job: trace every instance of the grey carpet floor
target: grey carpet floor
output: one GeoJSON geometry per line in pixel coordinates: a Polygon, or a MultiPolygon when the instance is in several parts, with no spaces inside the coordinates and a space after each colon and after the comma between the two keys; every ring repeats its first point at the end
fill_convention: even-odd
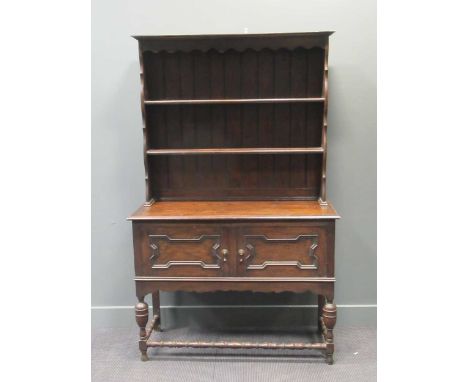
{"type": "MultiPolygon", "coordinates": [[[[264,381],[272,382],[281,381],[351,381],[355,382],[376,381],[376,330],[371,328],[349,327],[336,327],[335,332],[335,364],[331,366],[325,363],[321,352],[312,350],[296,351],[279,350],[209,349],[149,349],[148,354],[151,359],[147,362],[140,362],[137,340],[137,327],[125,329],[94,329],[92,335],[92,382],[140,381],[183,382],[264,381]]],[[[310,341],[312,333],[282,333],[278,332],[262,333],[258,331],[228,332],[208,332],[185,328],[176,328],[163,333],[157,333],[154,338],[181,340],[193,339],[217,340],[272,341],[282,342],[291,341],[310,341]]]]}

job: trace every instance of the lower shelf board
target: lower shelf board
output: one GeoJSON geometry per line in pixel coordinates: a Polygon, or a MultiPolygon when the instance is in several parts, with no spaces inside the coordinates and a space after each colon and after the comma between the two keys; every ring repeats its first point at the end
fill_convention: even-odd
{"type": "MultiPolygon", "coordinates": [[[[325,350],[327,346],[323,336],[315,333],[310,338],[311,342],[299,341],[284,342],[262,341],[234,341],[230,340],[226,341],[211,341],[187,339],[183,341],[179,340],[167,340],[163,337],[171,336],[170,332],[159,333],[159,316],[155,315],[149,325],[146,332],[146,337],[142,340],[148,348],[153,347],[161,348],[165,347],[170,348],[190,348],[247,349],[276,349],[299,350],[306,350],[310,349],[325,350]]],[[[237,336],[243,336],[250,335],[255,338],[259,336],[259,331],[255,330],[250,334],[245,334],[249,332],[245,330],[238,333],[237,336]]],[[[220,332],[215,330],[204,334],[208,337],[214,336],[219,337],[220,332]]],[[[304,332],[292,333],[296,339],[299,333],[304,338],[304,332]]],[[[232,330],[228,335],[229,337],[233,336],[232,330]]]]}
{"type": "Polygon", "coordinates": [[[315,343],[285,343],[263,342],[243,342],[221,341],[212,342],[200,341],[147,341],[146,343],[148,347],[159,347],[182,348],[186,347],[193,348],[216,348],[239,349],[283,349],[296,350],[317,349],[326,350],[326,344],[321,342],[315,343]]]}

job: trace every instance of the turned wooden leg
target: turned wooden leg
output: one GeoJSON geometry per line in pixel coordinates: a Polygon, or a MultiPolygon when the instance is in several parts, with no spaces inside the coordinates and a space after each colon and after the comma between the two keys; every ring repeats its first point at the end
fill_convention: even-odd
{"type": "Polygon", "coordinates": [[[140,338],[139,343],[139,347],[141,354],[141,361],[148,361],[147,351],[146,336],[147,336],[146,327],[148,320],[148,306],[142,299],[136,304],[135,309],[136,321],[140,329],[140,333],[139,334],[140,338]]]}
{"type": "Polygon", "coordinates": [[[159,291],[152,293],[153,317],[155,315],[159,316],[156,324],[155,331],[161,331],[161,321],[160,302],[160,295],[159,291]]]}
{"type": "Polygon", "coordinates": [[[334,343],[333,338],[333,329],[335,325],[336,321],[336,305],[332,303],[328,302],[323,306],[323,323],[325,327],[326,356],[326,360],[329,365],[333,364],[334,343]]]}
{"type": "Polygon", "coordinates": [[[322,320],[322,315],[323,307],[325,303],[325,297],[321,295],[318,295],[317,297],[318,313],[317,315],[318,319],[317,323],[318,333],[322,333],[323,332],[322,323],[321,318],[322,320]]]}

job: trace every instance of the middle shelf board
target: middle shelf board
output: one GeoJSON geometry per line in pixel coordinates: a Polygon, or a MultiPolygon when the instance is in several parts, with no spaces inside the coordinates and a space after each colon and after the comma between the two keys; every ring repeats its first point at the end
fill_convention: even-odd
{"type": "Polygon", "coordinates": [[[315,97],[311,98],[250,98],[228,99],[188,99],[154,100],[144,100],[144,105],[174,105],[197,104],[236,104],[259,103],[292,103],[315,102],[322,102],[326,101],[324,97],[315,97]]]}
{"type": "Polygon", "coordinates": [[[217,154],[312,154],[323,153],[324,149],[321,147],[277,147],[273,148],[207,148],[185,149],[150,149],[146,151],[147,155],[204,155],[217,154]]]}

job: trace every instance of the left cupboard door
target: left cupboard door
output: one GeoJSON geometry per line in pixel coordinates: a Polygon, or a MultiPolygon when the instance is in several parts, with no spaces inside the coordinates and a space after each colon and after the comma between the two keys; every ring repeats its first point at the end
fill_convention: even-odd
{"type": "Polygon", "coordinates": [[[152,277],[216,277],[227,276],[231,274],[232,263],[229,245],[229,231],[221,225],[206,223],[175,223],[133,222],[133,235],[135,258],[135,266],[136,276],[152,277]]]}

